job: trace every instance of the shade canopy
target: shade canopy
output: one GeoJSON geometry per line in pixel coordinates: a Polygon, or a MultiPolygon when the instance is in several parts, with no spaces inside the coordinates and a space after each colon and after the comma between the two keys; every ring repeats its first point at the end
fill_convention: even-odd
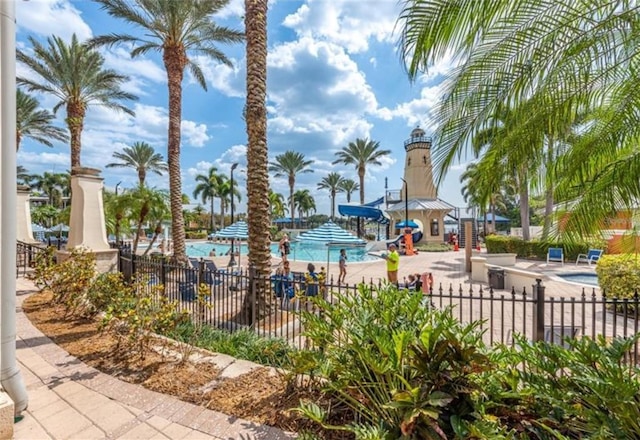
{"type": "Polygon", "coordinates": [[[34,223],[33,222],[31,226],[33,234],[34,233],[39,233],[50,232],[50,229],[34,223]]]}
{"type": "Polygon", "coordinates": [[[419,228],[420,226],[415,222],[411,220],[407,221],[409,222],[402,221],[398,223],[395,224],[396,228],[407,228],[405,227],[414,228],[419,228]]]}
{"type": "Polygon", "coordinates": [[[304,242],[313,242],[321,244],[334,245],[341,245],[362,246],[366,245],[366,241],[359,238],[347,231],[343,229],[331,221],[328,221],[319,227],[302,233],[297,237],[297,241],[304,242]]]}
{"type": "MultiPolygon", "coordinates": [[[[273,223],[280,224],[289,224],[292,222],[291,217],[285,217],[281,218],[273,220],[273,223]]],[[[301,223],[302,220],[299,218],[295,218],[294,221],[294,223],[301,223]]]]}
{"type": "Polygon", "coordinates": [[[51,227],[50,230],[52,232],[60,232],[58,231],[65,232],[69,232],[69,226],[65,224],[61,223],[51,227]]]}
{"type": "MultiPolygon", "coordinates": [[[[502,216],[489,214],[487,217],[487,222],[489,223],[493,223],[495,219],[495,223],[509,223],[512,221],[511,220],[502,216]]],[[[481,215],[478,219],[479,222],[484,222],[484,217],[481,215]]]]}
{"type": "Polygon", "coordinates": [[[214,234],[213,236],[217,238],[236,239],[248,239],[248,224],[244,221],[238,221],[229,226],[226,227],[214,234]]]}

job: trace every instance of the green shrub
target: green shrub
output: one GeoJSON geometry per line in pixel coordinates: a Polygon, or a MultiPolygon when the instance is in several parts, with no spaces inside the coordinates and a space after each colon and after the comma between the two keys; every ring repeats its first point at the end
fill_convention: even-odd
{"type": "MultiPolygon", "coordinates": [[[[423,296],[389,286],[377,291],[361,284],[357,294],[337,295],[337,301],[330,303],[319,297],[311,299],[320,308],[320,313],[303,312],[301,317],[306,336],[316,350],[299,352],[293,358],[292,372],[323,377],[318,383],[334,400],[334,405],[322,408],[314,403],[303,403],[298,410],[311,419],[328,429],[350,431],[358,438],[405,439],[450,438],[468,430],[467,426],[474,423],[480,415],[474,413],[473,395],[482,392],[473,379],[475,375],[491,368],[488,359],[483,353],[483,344],[477,328],[480,322],[464,326],[455,320],[449,311],[438,311],[425,304],[423,296]],[[352,411],[352,417],[359,422],[331,425],[332,412],[344,411],[344,404],[352,411]]],[[[495,438],[495,428],[484,427],[491,432],[486,438],[495,438]]]]}
{"type": "Polygon", "coordinates": [[[185,238],[188,239],[206,239],[207,237],[207,232],[205,231],[186,231],[185,234],[185,238]]]}
{"type": "Polygon", "coordinates": [[[446,252],[452,250],[452,246],[446,243],[426,243],[422,244],[419,244],[414,247],[421,252],[446,252]]]}
{"type": "Polygon", "coordinates": [[[564,243],[556,241],[547,241],[535,240],[525,241],[517,237],[513,237],[497,235],[488,235],[485,240],[487,252],[492,254],[503,253],[515,253],[520,258],[535,259],[546,260],[548,249],[552,247],[556,247],[563,248],[566,261],[576,261],[578,254],[586,254],[589,249],[606,249],[606,242],[603,240],[592,240],[587,242],[575,243],[564,243]]]}
{"type": "Polygon", "coordinates": [[[208,326],[198,326],[190,322],[184,322],[171,332],[165,334],[175,340],[191,343],[196,346],[218,353],[226,354],[234,357],[265,365],[280,367],[288,367],[288,359],[293,350],[285,340],[276,338],[266,338],[258,336],[253,330],[241,330],[231,333],[208,326]]]}
{"type": "Polygon", "coordinates": [[[640,256],[637,254],[620,254],[618,255],[604,255],[600,257],[596,266],[596,272],[598,276],[598,281],[600,286],[609,297],[624,298],[632,298],[636,292],[640,292],[640,256]]]}
{"type": "Polygon", "coordinates": [[[633,338],[608,340],[601,336],[596,340],[587,337],[566,340],[569,348],[545,343],[534,343],[518,337],[516,348],[498,348],[491,357],[500,365],[489,373],[481,375],[485,397],[484,408],[476,408],[481,412],[491,412],[497,417],[523,431],[523,438],[540,439],[640,439],[640,370],[634,365],[625,362],[640,337],[636,334],[633,338]]]}

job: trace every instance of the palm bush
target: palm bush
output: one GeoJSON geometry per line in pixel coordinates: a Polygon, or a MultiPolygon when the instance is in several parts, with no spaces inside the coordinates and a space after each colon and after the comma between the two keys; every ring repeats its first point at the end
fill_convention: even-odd
{"type": "Polygon", "coordinates": [[[338,403],[330,408],[322,408],[315,404],[303,403],[299,409],[303,414],[327,428],[350,431],[358,438],[449,438],[465,430],[464,426],[476,419],[472,395],[481,392],[473,377],[491,368],[476,323],[467,325],[459,324],[452,316],[450,310],[440,311],[432,309],[420,294],[414,294],[389,286],[377,291],[361,284],[357,294],[337,295],[337,302],[330,303],[320,298],[313,299],[321,313],[303,312],[301,318],[309,341],[317,350],[293,354],[293,372],[323,377],[319,384],[338,403]],[[357,424],[331,425],[332,411],[344,411],[345,407],[351,411],[357,424]]]}

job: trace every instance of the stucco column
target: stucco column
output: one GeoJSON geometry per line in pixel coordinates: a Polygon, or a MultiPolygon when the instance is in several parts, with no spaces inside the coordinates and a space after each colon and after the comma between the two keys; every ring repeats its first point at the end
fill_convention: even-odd
{"type": "Polygon", "coordinates": [[[17,235],[17,240],[28,243],[37,243],[33,235],[30,207],[30,187],[25,185],[18,185],[17,190],[17,205],[16,209],[17,235]]]}
{"type": "MultiPolygon", "coordinates": [[[[69,252],[74,249],[83,249],[96,253],[97,263],[98,272],[106,272],[114,270],[117,266],[117,250],[111,249],[107,239],[103,200],[103,180],[100,176],[100,170],[86,167],[74,167],[71,173],[71,209],[68,242],[66,248],[69,252]]],[[[60,251],[57,255],[58,261],[63,261],[68,255],[68,251],[60,251]]]]}

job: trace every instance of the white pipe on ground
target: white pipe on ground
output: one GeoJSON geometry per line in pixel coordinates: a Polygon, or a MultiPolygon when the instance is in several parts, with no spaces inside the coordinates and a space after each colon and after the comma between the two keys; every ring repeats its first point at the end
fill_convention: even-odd
{"type": "Polygon", "coordinates": [[[17,194],[16,171],[16,63],[15,0],[0,0],[0,165],[0,184],[3,190],[0,196],[0,384],[14,402],[15,414],[18,415],[28,407],[28,396],[16,359],[16,247],[17,221],[16,212],[17,194]]]}

